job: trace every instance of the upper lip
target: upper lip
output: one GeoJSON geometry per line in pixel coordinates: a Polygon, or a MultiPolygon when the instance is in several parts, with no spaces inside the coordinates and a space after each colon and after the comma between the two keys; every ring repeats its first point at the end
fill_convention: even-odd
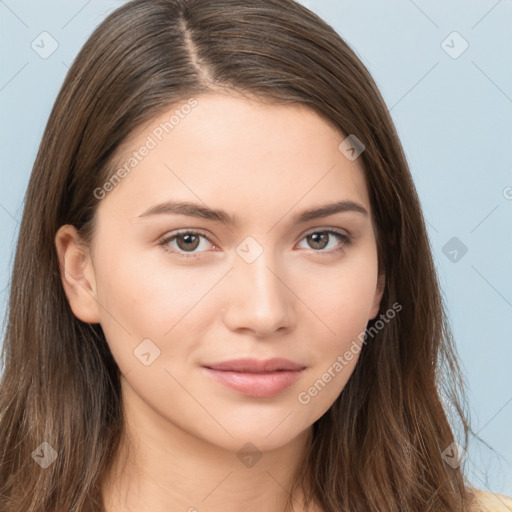
{"type": "Polygon", "coordinates": [[[255,373],[269,372],[281,370],[301,370],[305,368],[304,366],[284,358],[273,358],[265,360],[261,360],[249,358],[242,358],[204,365],[207,368],[216,370],[255,373]]]}

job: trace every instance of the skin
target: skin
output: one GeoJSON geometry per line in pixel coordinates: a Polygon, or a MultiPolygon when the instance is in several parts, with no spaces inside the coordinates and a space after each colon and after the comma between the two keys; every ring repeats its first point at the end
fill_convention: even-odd
{"type": "MultiPolygon", "coordinates": [[[[118,461],[102,487],[107,512],[149,510],[156,512],[172,510],[217,512],[283,510],[300,458],[311,440],[312,424],[328,410],[343,389],[357,362],[356,354],[307,405],[298,400],[354,342],[378,313],[385,279],[377,274],[377,249],[367,188],[360,159],[351,162],[337,148],[345,136],[313,111],[301,105],[275,106],[244,97],[216,93],[197,96],[198,104],[99,202],[97,227],[91,247],[83,249],[73,226],[62,226],[55,237],[63,285],[73,313],[84,322],[100,323],[112,352],[123,374],[121,379],[127,431],[121,447],[134,447],[121,475],[118,461]],[[249,397],[212,380],[200,365],[243,357],[257,358],[284,357],[307,366],[296,383],[273,397],[249,397]],[[189,201],[225,211],[239,219],[237,226],[200,218],[163,214],[139,217],[147,208],[167,200],[189,201]],[[360,203],[371,214],[366,216],[351,210],[300,224],[291,223],[295,213],[342,199],[360,203]],[[179,239],[167,243],[170,252],[157,242],[181,229],[201,230],[208,238],[199,238],[199,245],[179,239]],[[161,351],[147,367],[133,352],[147,338],[161,351]],[[236,455],[248,441],[257,448],[261,457],[251,468],[243,464],[236,455]],[[264,251],[250,264],[235,251],[249,235],[257,242],[248,251],[264,251]],[[316,244],[308,235],[336,227],[354,237],[349,245],[332,233],[316,244]]],[[[136,131],[118,155],[121,163],[145,143],[153,128],[173,114],[176,107],[136,131]]],[[[299,495],[294,500],[295,510],[302,510],[299,495]]]]}

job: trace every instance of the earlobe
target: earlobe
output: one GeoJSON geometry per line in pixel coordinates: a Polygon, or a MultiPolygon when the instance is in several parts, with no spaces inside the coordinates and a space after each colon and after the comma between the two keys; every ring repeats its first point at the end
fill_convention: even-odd
{"type": "Polygon", "coordinates": [[[377,315],[379,310],[382,297],[384,292],[386,280],[384,273],[378,276],[376,291],[372,308],[369,319],[374,319],[377,315]]]}
{"type": "Polygon", "coordinates": [[[71,308],[75,316],[86,323],[100,323],[100,310],[96,295],[96,286],[94,269],[89,251],[81,242],[80,237],[75,227],[69,224],[60,227],[55,236],[55,243],[59,261],[60,275],[64,290],[71,308]]]}

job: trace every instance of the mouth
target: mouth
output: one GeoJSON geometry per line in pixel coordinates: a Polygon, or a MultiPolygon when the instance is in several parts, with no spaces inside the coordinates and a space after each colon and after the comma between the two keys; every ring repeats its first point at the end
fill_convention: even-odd
{"type": "Polygon", "coordinates": [[[221,384],[250,397],[270,397],[278,394],[295,383],[300,377],[306,366],[281,358],[276,358],[262,361],[254,359],[241,359],[222,362],[202,366],[208,375],[221,384]]]}

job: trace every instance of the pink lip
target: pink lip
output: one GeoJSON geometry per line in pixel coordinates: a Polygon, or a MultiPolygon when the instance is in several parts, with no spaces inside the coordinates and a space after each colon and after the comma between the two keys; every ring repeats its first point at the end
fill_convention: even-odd
{"type": "Polygon", "coordinates": [[[300,376],[301,372],[305,367],[286,359],[277,358],[262,361],[254,359],[244,359],[232,360],[214,364],[204,365],[205,370],[217,381],[248,396],[255,397],[269,397],[277,394],[292,385],[300,376]]]}

